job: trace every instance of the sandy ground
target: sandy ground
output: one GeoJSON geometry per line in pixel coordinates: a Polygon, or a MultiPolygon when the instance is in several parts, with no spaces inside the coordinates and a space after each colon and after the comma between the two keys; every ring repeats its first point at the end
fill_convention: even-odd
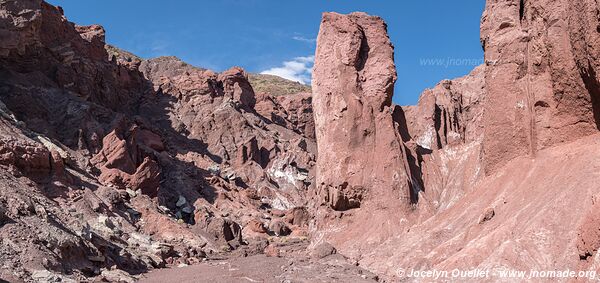
{"type": "Polygon", "coordinates": [[[198,265],[156,270],[144,276],[140,281],[144,283],[155,283],[176,282],[180,283],[193,282],[312,282],[376,282],[376,276],[354,265],[348,263],[342,255],[332,255],[316,261],[305,258],[290,258],[268,257],[264,255],[257,255],[244,258],[235,258],[224,260],[208,261],[198,265]]]}

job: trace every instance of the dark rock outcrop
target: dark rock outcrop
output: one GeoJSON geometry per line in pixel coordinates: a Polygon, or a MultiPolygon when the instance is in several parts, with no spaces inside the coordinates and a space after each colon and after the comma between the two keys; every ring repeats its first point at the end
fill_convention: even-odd
{"type": "MultiPolygon", "coordinates": [[[[273,101],[279,112],[275,115],[257,111],[257,97],[245,71],[238,67],[220,73],[194,67],[173,57],[164,57],[146,60],[112,46],[104,45],[105,30],[99,25],[79,26],[67,21],[61,8],[36,0],[22,1],[0,1],[0,185],[0,203],[11,203],[4,215],[0,235],[25,235],[34,232],[42,238],[20,243],[20,250],[1,245],[0,261],[13,265],[19,281],[48,277],[79,280],[100,275],[110,282],[128,278],[118,270],[136,274],[169,264],[198,262],[207,253],[224,253],[223,245],[246,252],[254,247],[253,239],[244,239],[239,224],[268,215],[271,210],[287,210],[305,204],[305,193],[312,184],[316,150],[309,94],[287,97],[269,93],[260,93],[261,101],[273,101]],[[34,274],[38,269],[48,273],[34,274]],[[44,244],[46,240],[59,245],[44,244]]],[[[0,278],[11,278],[0,270],[0,278]]],[[[279,218],[265,222],[266,227],[279,218]]]]}
{"type": "Polygon", "coordinates": [[[101,173],[98,180],[106,185],[111,185],[123,189],[127,188],[135,191],[140,190],[144,193],[153,197],[157,196],[159,186],[161,171],[160,167],[157,161],[159,152],[165,149],[160,136],[146,129],[137,126],[133,126],[127,130],[118,129],[114,130],[103,139],[103,148],[91,160],[92,164],[99,168],[101,173]]]}

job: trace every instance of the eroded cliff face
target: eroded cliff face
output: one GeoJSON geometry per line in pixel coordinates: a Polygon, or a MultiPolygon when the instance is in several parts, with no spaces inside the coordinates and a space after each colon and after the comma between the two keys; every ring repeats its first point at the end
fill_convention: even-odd
{"type": "Polygon", "coordinates": [[[308,219],[305,196],[314,179],[313,170],[316,160],[316,148],[309,94],[274,96],[268,93],[255,94],[246,72],[238,67],[219,73],[193,67],[171,56],[145,60],[115,47],[105,46],[103,28],[99,26],[78,26],[67,21],[61,9],[40,1],[27,1],[0,1],[0,181],[0,261],[12,267],[0,270],[0,278],[11,281],[34,280],[85,280],[98,277],[109,281],[132,280],[132,275],[171,265],[196,263],[207,257],[222,255],[249,255],[263,253],[267,246],[286,236],[301,244],[306,242],[308,219]]]}
{"type": "Polygon", "coordinates": [[[423,193],[418,204],[422,208],[427,207],[431,211],[439,212],[451,206],[467,192],[471,191],[483,174],[483,157],[481,152],[484,130],[483,126],[484,108],[487,94],[484,77],[485,66],[478,66],[471,73],[464,77],[452,80],[444,80],[431,89],[425,90],[421,96],[417,105],[402,107],[405,116],[401,120],[406,120],[406,128],[399,130],[402,134],[410,151],[415,158],[412,168],[414,175],[419,177],[423,185],[423,193]]]}
{"type": "Polygon", "coordinates": [[[485,74],[485,66],[478,66],[471,73],[464,77],[452,80],[444,80],[433,88],[425,90],[421,95],[416,106],[402,106],[407,125],[404,136],[405,140],[413,139],[422,148],[433,151],[449,146],[483,140],[483,125],[484,107],[486,103],[485,74]]]}
{"type": "Polygon", "coordinates": [[[485,120],[485,138],[486,172],[493,173],[511,159],[524,154],[535,156],[537,151],[561,143],[575,140],[597,132],[599,125],[599,87],[597,70],[599,62],[598,3],[594,1],[515,1],[487,1],[481,24],[481,38],[486,60],[486,82],[489,92],[485,120]]]}
{"type": "Polygon", "coordinates": [[[387,35],[386,26],[382,19],[361,13],[346,14],[324,13],[318,40],[313,78],[313,97],[318,155],[316,173],[317,178],[316,189],[314,243],[330,241],[344,254],[358,260],[390,238],[450,207],[477,183],[481,176],[481,142],[483,138],[482,117],[486,95],[483,77],[485,67],[480,67],[462,79],[444,81],[433,89],[425,92],[416,106],[404,107],[390,104],[396,77],[392,46],[387,35]]]}
{"type": "MultiPolygon", "coordinates": [[[[392,182],[376,188],[366,186],[359,207],[341,212],[322,208],[328,205],[336,209],[335,202],[324,203],[315,213],[317,226],[312,241],[331,241],[340,251],[390,281],[407,280],[402,270],[444,270],[481,268],[492,272],[491,280],[501,280],[497,271],[505,269],[530,270],[598,270],[598,236],[592,230],[597,228],[595,208],[600,190],[595,172],[598,167],[598,77],[595,71],[598,61],[598,3],[590,1],[488,1],[481,26],[486,63],[463,78],[443,81],[432,89],[424,91],[417,106],[387,106],[389,89],[385,83],[374,84],[377,90],[359,87],[367,81],[380,82],[381,77],[392,78],[386,68],[394,63],[379,57],[378,65],[384,69],[376,74],[356,72],[355,58],[364,45],[349,27],[372,18],[359,14],[344,16],[325,14],[318,43],[313,104],[317,129],[318,163],[333,164],[333,156],[322,158],[322,150],[339,154],[364,163],[371,162],[348,142],[333,140],[338,136],[354,133],[365,120],[381,140],[388,141],[386,162],[401,160],[393,169],[402,168],[404,181],[420,185],[417,190],[409,184],[410,198],[396,192],[392,182]],[[388,118],[392,114],[393,128],[382,126],[375,117],[388,118]],[[378,112],[372,101],[385,106],[378,112]],[[349,125],[346,121],[350,117],[358,121],[349,125]],[[384,137],[397,136],[390,142],[384,137]],[[412,204],[410,210],[401,205],[412,204]]],[[[317,187],[333,183],[356,182],[356,175],[334,167],[317,165],[317,187]]],[[[389,170],[368,171],[370,181],[388,176],[389,170]]],[[[371,155],[380,149],[367,142],[361,148],[371,155]]],[[[380,52],[389,59],[389,49],[385,43],[380,52]]],[[[386,38],[385,29],[379,29],[380,34],[370,38],[386,38]]]]}
{"type": "Polygon", "coordinates": [[[361,14],[324,13],[315,58],[313,92],[281,95],[280,87],[261,86],[262,90],[278,89],[278,93],[256,92],[243,69],[236,67],[221,73],[194,67],[172,56],[146,60],[104,43],[104,30],[99,26],[80,27],[67,21],[61,10],[42,1],[0,1],[0,192],[0,261],[9,267],[0,269],[0,278],[10,281],[35,280],[132,280],[134,275],[156,268],[198,263],[204,258],[245,256],[264,253],[274,258],[268,262],[292,267],[277,274],[290,280],[375,280],[362,266],[391,281],[404,280],[398,269],[483,269],[596,270],[600,266],[597,206],[600,188],[597,178],[600,159],[598,132],[598,4],[590,0],[560,1],[488,1],[481,26],[486,62],[464,77],[445,81],[424,92],[416,106],[398,106],[391,103],[396,75],[391,44],[382,18],[361,14]]]}

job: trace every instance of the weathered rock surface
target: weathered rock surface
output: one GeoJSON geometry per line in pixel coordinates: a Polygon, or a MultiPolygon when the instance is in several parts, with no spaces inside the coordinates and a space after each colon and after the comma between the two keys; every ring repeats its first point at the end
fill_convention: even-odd
{"type": "Polygon", "coordinates": [[[146,129],[137,126],[133,126],[125,130],[118,129],[113,131],[103,138],[103,147],[98,154],[97,154],[90,160],[101,172],[98,180],[105,185],[111,185],[123,189],[130,189],[134,191],[141,190],[143,193],[153,197],[157,196],[159,187],[161,171],[160,167],[157,161],[159,152],[164,150],[164,145],[161,140],[160,136],[146,129]]]}
{"type": "MultiPolygon", "coordinates": [[[[316,209],[318,227],[313,230],[312,246],[317,247],[326,242],[332,243],[340,253],[348,256],[390,281],[412,280],[401,270],[491,270],[491,281],[503,280],[497,271],[501,269],[526,270],[597,270],[598,226],[595,209],[600,188],[596,183],[598,130],[596,104],[598,88],[594,67],[598,64],[595,44],[598,6],[593,2],[488,1],[482,21],[482,40],[487,63],[461,79],[443,81],[433,89],[425,91],[417,106],[392,108],[395,129],[378,128],[376,123],[370,123],[380,136],[396,134],[401,137],[406,176],[422,187],[411,195],[412,210],[389,209],[405,199],[389,190],[387,194],[372,195],[358,207],[342,213],[316,209]]],[[[341,145],[319,130],[321,121],[331,121],[329,132],[354,112],[344,99],[328,100],[320,106],[320,97],[333,97],[337,93],[353,93],[356,101],[362,96],[348,89],[361,82],[361,75],[354,80],[338,78],[348,67],[342,64],[331,64],[336,60],[351,62],[360,53],[356,47],[359,37],[349,28],[356,14],[337,17],[339,23],[328,26],[331,16],[325,13],[319,40],[315,66],[329,66],[327,73],[315,68],[314,104],[320,164],[323,151],[338,150],[343,157],[349,152],[355,154],[349,159],[367,162],[353,145],[341,145]],[[321,92],[318,82],[332,82],[331,87],[321,92]],[[338,107],[323,111],[317,109],[326,105],[338,107]],[[327,56],[321,56],[324,46],[329,46],[327,56]]],[[[347,124],[336,134],[352,133],[361,122],[347,124]]],[[[329,178],[342,182],[350,178],[344,174],[328,174],[329,178]]],[[[317,187],[321,185],[319,175],[330,169],[317,166],[317,187]]],[[[386,148],[394,160],[394,143],[386,148]]],[[[380,84],[378,93],[384,93],[387,88],[380,84]]],[[[369,152],[375,149],[367,146],[359,149],[369,152]]],[[[360,121],[373,121],[363,114],[360,121]]],[[[387,174],[384,169],[370,175],[387,174]]],[[[379,66],[391,65],[380,60],[379,66]]],[[[385,38],[385,29],[378,36],[385,38]]],[[[370,82],[374,77],[368,77],[363,81],[370,82]]]]}
{"type": "Polygon", "coordinates": [[[471,270],[477,268],[490,271],[490,281],[502,281],[499,271],[507,270],[597,270],[598,259],[596,233],[598,224],[595,211],[596,196],[600,190],[594,172],[599,168],[597,147],[600,135],[596,134],[579,140],[539,151],[534,161],[527,156],[521,156],[508,162],[505,170],[482,179],[470,192],[459,198],[455,204],[423,222],[411,226],[409,230],[395,235],[382,243],[379,248],[363,253],[362,266],[392,281],[411,280],[398,272],[398,267],[408,270],[471,270]],[[486,210],[493,207],[493,217],[485,217],[486,210]],[[573,172],[581,172],[581,178],[573,178],[573,172]],[[529,260],[534,258],[544,259],[540,261],[529,260]],[[486,221],[481,225],[482,216],[486,221]]]}
{"type": "Polygon", "coordinates": [[[413,175],[423,187],[424,194],[419,195],[425,199],[418,199],[420,208],[439,212],[451,206],[466,193],[472,190],[483,175],[483,158],[481,153],[484,131],[483,123],[484,107],[486,103],[485,72],[485,66],[479,66],[466,76],[458,79],[443,81],[431,89],[425,90],[421,96],[417,105],[413,106],[404,106],[400,109],[396,109],[395,114],[398,121],[406,121],[407,128],[399,129],[409,153],[408,160],[413,175]]]}
{"type": "MultiPolygon", "coordinates": [[[[0,270],[0,278],[12,281],[43,280],[70,280],[85,281],[94,278],[116,281],[134,279],[131,275],[166,266],[197,263],[207,257],[215,257],[225,253],[244,255],[263,253],[265,239],[243,234],[241,228],[253,219],[261,219],[266,226],[284,221],[285,214],[271,215],[272,211],[288,211],[306,204],[305,195],[314,180],[313,167],[317,158],[309,94],[288,97],[267,93],[260,93],[261,101],[273,101],[276,114],[258,111],[257,98],[244,70],[235,67],[220,74],[191,66],[171,56],[145,60],[115,47],[105,45],[103,28],[96,25],[82,27],[66,21],[61,8],[33,0],[29,1],[0,1],[0,178],[0,205],[2,209],[0,232],[0,261],[12,268],[0,270]],[[27,236],[28,241],[8,242],[3,240],[27,236]],[[39,239],[29,237],[33,230],[39,239]]],[[[306,231],[306,224],[283,226],[300,235],[306,231]]]]}
{"type": "Polygon", "coordinates": [[[315,138],[315,129],[312,106],[312,93],[297,93],[293,95],[283,96],[273,96],[269,94],[261,93],[257,99],[258,101],[255,110],[260,114],[273,122],[296,131],[304,135],[308,138],[314,140],[315,138]]]}
{"type": "Polygon", "coordinates": [[[318,39],[313,75],[313,105],[317,143],[319,154],[317,162],[317,192],[333,209],[341,211],[359,207],[364,198],[392,195],[408,200],[410,182],[406,170],[402,142],[391,115],[392,109],[391,101],[396,74],[393,58],[393,48],[387,35],[386,26],[382,19],[359,13],[344,15],[333,13],[324,13],[318,39]]]}
{"type": "Polygon", "coordinates": [[[460,79],[442,81],[432,89],[425,90],[421,95],[418,104],[414,106],[402,106],[404,117],[398,117],[398,120],[405,120],[407,127],[401,133],[404,141],[413,140],[424,150],[433,151],[450,146],[482,140],[484,131],[483,122],[486,95],[485,86],[485,66],[479,66],[468,75],[460,79]]]}
{"type": "Polygon", "coordinates": [[[368,252],[376,249],[388,239],[395,237],[411,227],[451,207],[480,180],[481,157],[480,150],[483,137],[483,107],[486,97],[484,78],[484,67],[480,67],[464,78],[444,81],[434,88],[425,92],[416,106],[402,107],[391,104],[392,87],[395,77],[393,50],[386,33],[385,24],[381,19],[363,14],[338,15],[325,13],[323,17],[313,76],[313,102],[318,146],[317,193],[317,207],[313,212],[317,218],[317,226],[312,229],[314,247],[329,241],[343,254],[357,260],[369,256],[385,262],[385,258],[368,252]],[[323,208],[320,203],[326,203],[334,210],[345,210],[337,213],[323,208]],[[327,182],[337,183],[342,190],[327,186],[327,182]],[[352,189],[362,188],[358,197],[352,189]]]}
{"type": "Polygon", "coordinates": [[[486,83],[488,91],[488,102],[485,107],[485,140],[484,144],[486,172],[493,173],[510,159],[525,154],[535,155],[537,151],[557,144],[576,140],[584,136],[596,133],[599,127],[600,99],[598,69],[600,50],[598,28],[599,24],[597,3],[593,1],[514,1],[487,1],[481,25],[481,40],[485,50],[486,70],[486,83]]]}
{"type": "Polygon", "coordinates": [[[361,13],[346,15],[324,13],[318,40],[312,94],[304,86],[262,76],[251,76],[238,66],[221,73],[191,66],[172,56],[146,60],[104,43],[104,29],[98,25],[78,26],[67,21],[62,10],[40,0],[0,1],[0,263],[0,281],[132,281],[150,269],[199,264],[192,267],[151,273],[147,281],[181,280],[334,281],[371,282],[380,278],[391,282],[407,280],[397,268],[424,270],[476,269],[598,270],[600,241],[599,231],[598,132],[598,5],[590,0],[561,1],[487,1],[480,31],[487,63],[462,78],[444,81],[424,92],[416,106],[398,106],[391,103],[395,72],[392,47],[382,19],[361,13]]]}

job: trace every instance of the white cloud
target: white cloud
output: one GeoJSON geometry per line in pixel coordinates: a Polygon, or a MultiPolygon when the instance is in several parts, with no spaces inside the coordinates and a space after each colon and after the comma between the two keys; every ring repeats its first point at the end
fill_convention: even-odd
{"type": "Polygon", "coordinates": [[[261,74],[266,74],[278,76],[286,79],[299,82],[306,85],[310,84],[313,64],[314,64],[314,56],[307,56],[305,57],[297,57],[292,60],[283,62],[281,67],[275,67],[261,72],[261,74]]]}
{"type": "Polygon", "coordinates": [[[167,49],[168,51],[169,46],[168,42],[165,40],[156,39],[150,43],[150,50],[151,50],[154,56],[162,56],[167,54],[167,49]]]}
{"type": "Polygon", "coordinates": [[[314,43],[316,42],[316,38],[308,38],[301,36],[294,36],[291,38],[297,41],[300,41],[310,43],[314,43]]]}

